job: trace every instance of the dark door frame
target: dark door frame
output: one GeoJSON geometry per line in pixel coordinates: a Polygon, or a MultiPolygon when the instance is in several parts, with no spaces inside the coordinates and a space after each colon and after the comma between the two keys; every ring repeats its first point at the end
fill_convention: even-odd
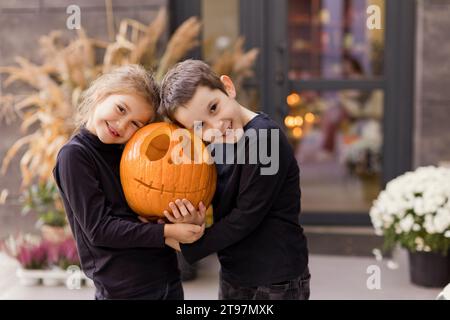
{"type": "MultiPolygon", "coordinates": [[[[170,35],[174,33],[177,28],[186,20],[191,17],[194,16],[201,18],[201,0],[168,0],[169,26],[169,31],[170,35]]],[[[201,59],[202,55],[201,52],[201,48],[198,46],[189,52],[186,58],[201,59]]]]}

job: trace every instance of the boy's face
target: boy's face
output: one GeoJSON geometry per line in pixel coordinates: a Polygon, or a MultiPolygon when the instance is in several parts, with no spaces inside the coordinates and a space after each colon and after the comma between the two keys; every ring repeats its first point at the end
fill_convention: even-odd
{"type": "Polygon", "coordinates": [[[204,86],[199,86],[191,100],[185,105],[176,109],[174,116],[177,121],[187,129],[194,129],[196,133],[201,133],[201,138],[205,141],[215,143],[235,143],[242,137],[244,123],[240,104],[235,99],[235,90],[230,78],[222,75],[221,79],[228,94],[227,95],[217,88],[213,90],[204,86]]]}
{"type": "Polygon", "coordinates": [[[114,94],[108,96],[96,106],[93,114],[86,125],[87,129],[98,136],[101,141],[106,144],[125,144],[137,130],[142,127],[153,118],[154,114],[153,109],[145,99],[139,95],[131,94],[114,94]]]}

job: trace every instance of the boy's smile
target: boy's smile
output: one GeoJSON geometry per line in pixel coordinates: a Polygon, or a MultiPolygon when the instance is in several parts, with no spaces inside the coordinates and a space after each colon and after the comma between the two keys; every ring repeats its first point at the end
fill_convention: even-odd
{"type": "Polygon", "coordinates": [[[221,79],[224,85],[228,95],[217,89],[213,90],[205,86],[199,86],[196,90],[194,95],[188,103],[176,110],[174,116],[177,121],[187,129],[193,129],[197,133],[201,130],[202,134],[201,138],[205,141],[215,143],[235,143],[243,136],[243,128],[247,122],[251,120],[256,114],[241,106],[235,99],[236,94],[233,83],[230,78],[222,75],[221,79]]]}

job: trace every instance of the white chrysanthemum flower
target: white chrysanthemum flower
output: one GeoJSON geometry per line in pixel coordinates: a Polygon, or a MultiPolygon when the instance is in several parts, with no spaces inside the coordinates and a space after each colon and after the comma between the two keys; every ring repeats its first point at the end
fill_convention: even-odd
{"type": "Polygon", "coordinates": [[[434,218],[434,224],[437,233],[442,233],[450,227],[450,213],[447,209],[441,208],[437,210],[436,215],[434,218]]]}
{"type": "Polygon", "coordinates": [[[436,233],[436,228],[435,228],[433,216],[431,214],[427,214],[425,217],[424,223],[424,227],[427,233],[432,234],[436,233]]]}
{"type": "Polygon", "coordinates": [[[422,216],[426,214],[426,208],[425,210],[424,200],[421,198],[416,198],[413,203],[413,208],[414,212],[419,216],[422,216]]]}
{"type": "MultiPolygon", "coordinates": [[[[376,234],[383,234],[386,229],[393,228],[394,232],[402,237],[407,235],[411,232],[415,232],[424,231],[429,234],[435,234],[450,237],[450,168],[429,166],[417,168],[414,172],[408,172],[394,179],[387,183],[385,190],[381,191],[370,211],[370,217],[375,230],[376,234]]],[[[417,250],[431,250],[429,243],[424,243],[424,239],[416,240],[417,250]]]]}
{"type": "Polygon", "coordinates": [[[406,233],[410,231],[414,224],[414,219],[411,215],[407,215],[406,217],[399,222],[400,227],[402,230],[402,231],[406,233]]]}

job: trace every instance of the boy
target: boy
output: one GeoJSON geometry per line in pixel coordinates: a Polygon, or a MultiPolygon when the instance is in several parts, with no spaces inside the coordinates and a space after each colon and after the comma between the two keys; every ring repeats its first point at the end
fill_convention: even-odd
{"type": "MultiPolygon", "coordinates": [[[[219,299],[309,299],[309,279],[307,242],[298,220],[300,209],[299,169],[289,142],[276,123],[263,113],[255,113],[241,106],[235,99],[236,93],[233,83],[229,77],[224,75],[219,78],[204,62],[193,60],[187,60],[176,65],[166,75],[161,84],[161,101],[159,112],[176,123],[188,129],[200,130],[204,141],[213,143],[218,174],[217,189],[213,200],[214,212],[214,223],[196,243],[183,244],[170,240],[165,242],[181,252],[190,264],[217,251],[221,266],[219,299]],[[268,165],[267,161],[254,161],[250,155],[261,145],[269,146],[271,158],[277,158],[278,163],[268,165]],[[244,149],[245,159],[239,158],[239,151],[230,153],[230,146],[244,149]],[[218,154],[225,155],[225,159],[218,159],[218,154]]],[[[167,217],[172,221],[188,212],[185,208],[179,210],[172,205],[172,216],[167,217]]]]}

